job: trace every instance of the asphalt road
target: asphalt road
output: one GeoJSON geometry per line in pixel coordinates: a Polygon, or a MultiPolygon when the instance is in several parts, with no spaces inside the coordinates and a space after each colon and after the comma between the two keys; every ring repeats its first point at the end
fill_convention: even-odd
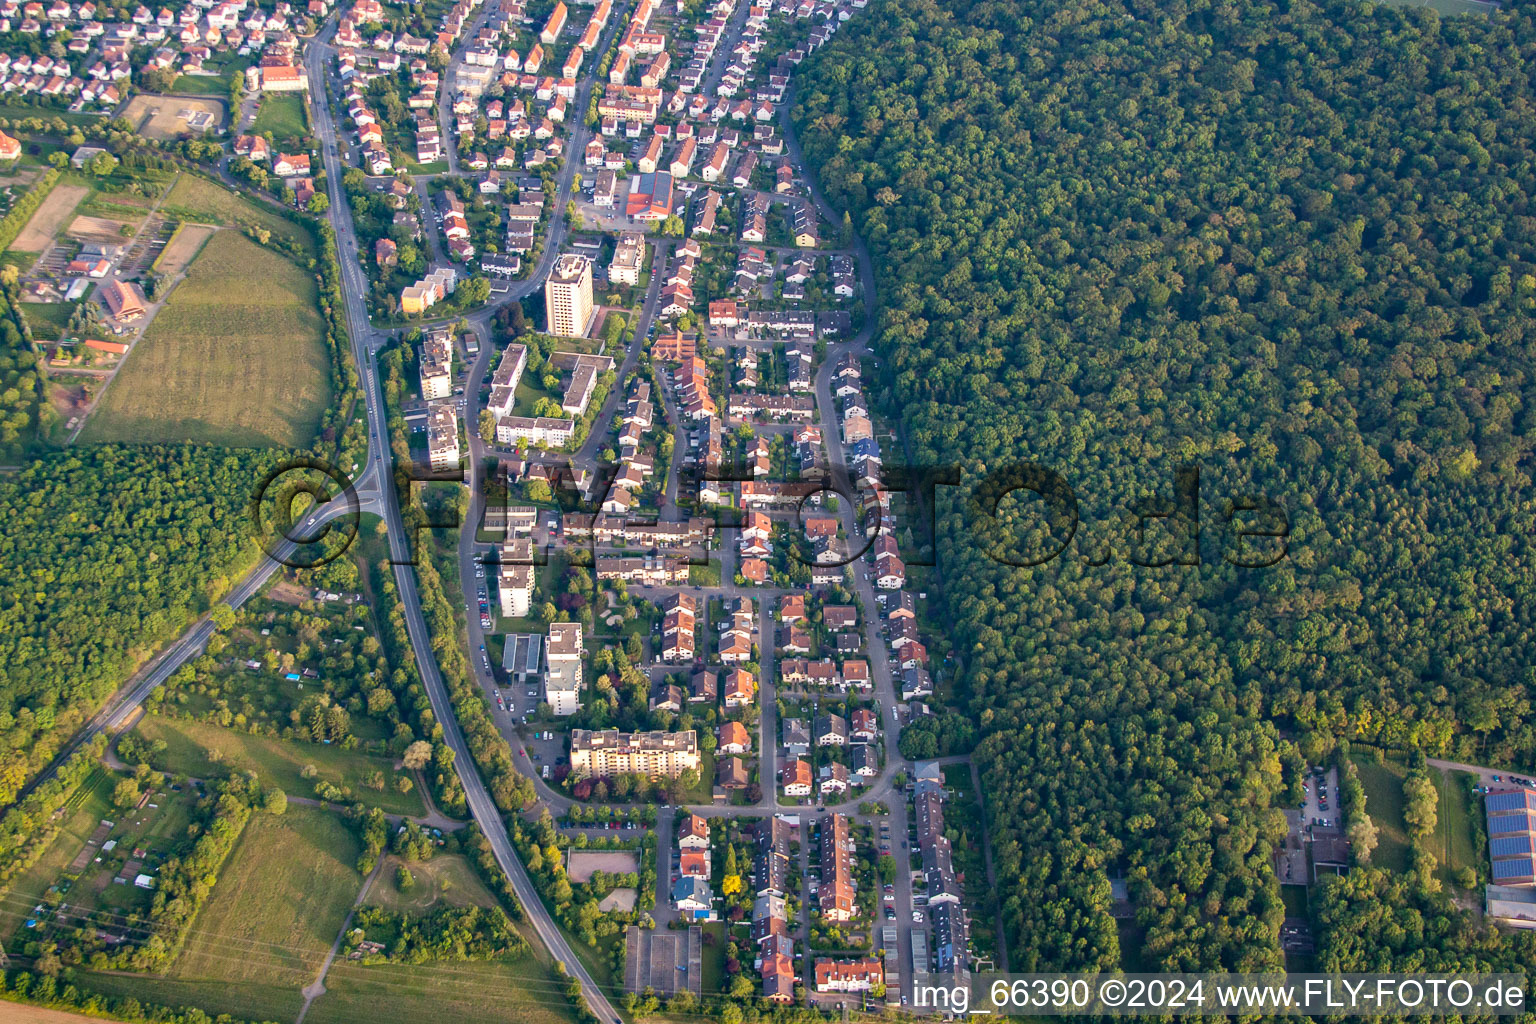
{"type": "MultiPolygon", "coordinates": [[[[18,802],[56,773],[59,767],[80,748],[102,733],[115,733],[123,727],[152,692],[188,661],[200,654],[214,633],[211,610],[138,671],[86,724],[55,757],[52,764],[18,793],[18,802]]],[[[236,610],[262,589],[271,578],[294,553],[299,545],[284,540],[243,578],[220,603],[236,610]]],[[[346,501],[334,500],[311,511],[296,527],[300,536],[311,536],[310,531],[347,513],[350,507],[346,501]]],[[[359,499],[359,511],[373,511],[372,502],[359,499]]],[[[368,490],[369,482],[358,480],[357,490],[368,490]]]]}
{"type": "MultiPolygon", "coordinates": [[[[404,528],[394,487],[381,488],[381,502],[397,584],[415,657],[431,705],[444,731],[444,741],[455,754],[455,764],[472,816],[488,839],[497,860],[538,937],[581,985],[586,1003],[599,1020],[619,1022],[619,1015],[574,953],[545,908],[515,852],[503,820],[487,790],[461,732],[432,647],[411,568],[406,564],[412,543],[404,528]]],[[[357,363],[362,368],[366,409],[370,427],[370,469],[382,480],[392,480],[392,452],[381,440],[386,432],[384,407],[375,362],[381,336],[372,330],[366,309],[367,279],[359,261],[359,249],[348,203],[341,184],[344,169],[338,156],[336,126],[327,97],[329,60],[336,23],[332,20],[306,50],[305,64],[310,83],[312,123],[321,146],[331,201],[329,215],[337,236],[347,320],[357,363]]],[[[525,295],[543,278],[543,262],[551,261],[565,235],[563,197],[552,212],[542,266],[519,289],[525,295]]],[[[575,164],[578,131],[572,137],[562,176],[561,194],[568,197],[575,164]]],[[[466,413],[470,413],[471,437],[478,408],[478,386],[466,387],[466,413]]],[[[483,375],[492,346],[484,344],[474,366],[483,375]]],[[[477,329],[483,329],[488,312],[477,317],[477,329]]],[[[590,94],[590,77],[582,86],[582,96],[590,94]]],[[[615,26],[623,13],[615,11],[615,26]]]]}

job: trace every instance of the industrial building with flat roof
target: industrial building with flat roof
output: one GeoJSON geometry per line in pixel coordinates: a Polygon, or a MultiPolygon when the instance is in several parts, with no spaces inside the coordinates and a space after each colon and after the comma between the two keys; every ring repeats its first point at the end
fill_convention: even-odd
{"type": "Polygon", "coordinates": [[[1536,793],[1522,788],[1489,789],[1485,799],[1485,807],[1492,865],[1492,882],[1498,886],[1536,886],[1536,793]]]}

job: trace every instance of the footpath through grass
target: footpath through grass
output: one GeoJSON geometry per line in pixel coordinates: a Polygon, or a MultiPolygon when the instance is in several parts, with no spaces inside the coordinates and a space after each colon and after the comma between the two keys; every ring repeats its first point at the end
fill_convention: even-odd
{"type": "Polygon", "coordinates": [[[209,903],[195,921],[184,950],[166,976],[91,974],[86,982],[90,989],[173,1005],[195,1005],[211,1015],[226,1013],[250,1020],[294,1020],[302,1003],[301,989],[313,981],[363,881],[353,866],[361,848],[356,836],[334,813],[291,804],[283,816],[256,813],[219,879],[209,903]]]}
{"type": "Polygon", "coordinates": [[[84,441],[197,442],[237,447],[264,446],[303,447],[314,439],[330,397],[328,360],[316,286],[313,277],[286,258],[260,246],[234,230],[215,233],[128,358],[81,435],[84,441]]]}

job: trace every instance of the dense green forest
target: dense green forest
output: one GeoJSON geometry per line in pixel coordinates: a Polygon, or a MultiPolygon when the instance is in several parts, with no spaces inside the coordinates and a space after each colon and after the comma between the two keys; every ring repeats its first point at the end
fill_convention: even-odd
{"type": "MultiPolygon", "coordinates": [[[[966,487],[1007,464],[1034,459],[1064,476],[1078,499],[1082,527],[1060,557],[1034,568],[1007,566],[989,553],[1039,557],[1068,538],[1065,523],[1012,496],[991,529],[962,499],[940,504],[941,582],[959,662],[959,697],[978,724],[1014,971],[1112,964],[1122,955],[1108,907],[1110,875],[1129,879],[1147,969],[1278,966],[1280,902],[1269,853],[1284,827],[1277,807],[1299,803],[1298,767],[1327,757],[1339,739],[1530,769],[1536,765],[1528,649],[1532,631],[1532,307],[1536,302],[1536,142],[1532,119],[1536,25],[1523,4],[1486,19],[1350,2],[1086,0],[1079,5],[881,0],[806,63],[794,112],[808,156],[833,203],[849,209],[875,260],[882,310],[874,345],[885,361],[888,406],[902,412],[915,461],[963,464],[966,487]],[[1232,566],[1226,501],[1260,495],[1280,504],[1290,520],[1289,555],[1268,570],[1232,566]],[[1171,498],[1176,465],[1201,467],[1199,539],[1185,516],[1135,537],[1123,510],[1153,494],[1171,498]],[[1200,564],[1141,566],[1199,544],[1200,564]]],[[[1454,913],[1414,883],[1371,875],[1331,894],[1329,908],[1380,897],[1414,903],[1403,915],[1454,913]]],[[[1320,956],[1343,965],[1389,958],[1395,921],[1364,930],[1325,928],[1320,956]]],[[[1459,943],[1461,924],[1421,930],[1424,943],[1459,943]]]]}
{"type": "Polygon", "coordinates": [[[175,446],[137,448],[111,445],[75,449],[38,458],[14,475],[0,476],[0,577],[8,584],[0,590],[0,807],[7,804],[139,662],[170,640],[189,618],[202,613],[253,563],[259,550],[247,527],[246,506],[252,487],[277,456],[270,452],[175,446]]]}
{"type": "Polygon", "coordinates": [[[20,292],[15,268],[9,267],[0,272],[0,458],[13,459],[52,423],[54,413],[44,399],[45,382],[39,366],[41,359],[26,334],[26,329],[17,307],[20,292]]]}

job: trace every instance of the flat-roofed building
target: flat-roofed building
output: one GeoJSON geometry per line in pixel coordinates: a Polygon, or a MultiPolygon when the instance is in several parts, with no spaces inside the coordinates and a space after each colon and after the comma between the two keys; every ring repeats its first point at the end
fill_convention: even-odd
{"type": "Polygon", "coordinates": [[[452,393],[452,354],[451,333],[445,329],[435,329],[427,332],[423,340],[420,355],[420,385],[423,399],[430,401],[449,397],[452,393]]]}
{"type": "Polygon", "coordinates": [[[1511,886],[1490,884],[1485,887],[1485,916],[1489,919],[1498,921],[1507,926],[1526,929],[1536,929],[1536,888],[1528,886],[1511,886]]]}
{"type": "Polygon", "coordinates": [[[491,394],[486,406],[499,420],[511,414],[516,398],[516,389],[527,363],[527,348],[520,344],[511,344],[504,350],[497,367],[492,376],[491,394]]]}
{"type": "Polygon", "coordinates": [[[637,286],[643,258],[643,244],[644,236],[638,232],[622,232],[618,239],[608,273],[609,282],[631,286],[637,286]]]}
{"type": "Polygon", "coordinates": [[[572,774],[578,778],[602,778],[625,774],[639,774],[652,778],[677,776],[688,770],[698,770],[700,763],[695,731],[690,730],[676,733],[652,732],[622,733],[613,729],[596,731],[572,730],[570,760],[572,774]]]}
{"type": "Polygon", "coordinates": [[[557,257],[545,287],[546,309],[549,334],[567,337],[584,337],[593,312],[592,284],[592,267],[590,259],[581,255],[568,253],[557,257]]]}
{"type": "Polygon", "coordinates": [[[549,628],[545,654],[546,665],[545,688],[546,699],[554,714],[563,716],[576,713],[580,706],[579,693],[582,679],[583,635],[581,623],[552,623],[549,628]]]}
{"type": "Polygon", "coordinates": [[[451,401],[438,401],[430,406],[428,414],[428,448],[430,465],[433,470],[450,470],[459,467],[460,455],[457,414],[451,401]]]}
{"type": "Polygon", "coordinates": [[[574,424],[572,420],[562,418],[506,416],[499,421],[497,427],[497,438],[500,443],[513,444],[521,440],[552,447],[558,447],[568,444],[573,436],[574,424]]]}
{"type": "Polygon", "coordinates": [[[503,616],[518,618],[529,616],[534,588],[535,573],[533,564],[531,542],[526,536],[506,540],[502,545],[499,575],[500,604],[503,616]]]}

